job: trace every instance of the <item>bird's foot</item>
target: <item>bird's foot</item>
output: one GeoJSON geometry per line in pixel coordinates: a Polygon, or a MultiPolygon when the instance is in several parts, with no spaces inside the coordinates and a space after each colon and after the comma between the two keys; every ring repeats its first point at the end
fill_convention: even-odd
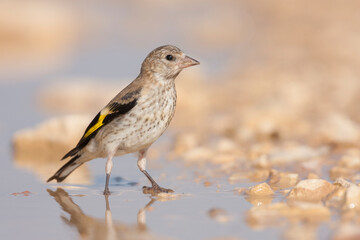
{"type": "Polygon", "coordinates": [[[143,186],[143,193],[146,194],[156,195],[160,193],[170,193],[175,192],[171,189],[169,189],[163,188],[158,185],[152,185],[152,187],[149,187],[143,186]]]}
{"type": "Polygon", "coordinates": [[[104,192],[102,193],[106,196],[109,196],[110,194],[110,192],[108,188],[105,188],[104,192]]]}

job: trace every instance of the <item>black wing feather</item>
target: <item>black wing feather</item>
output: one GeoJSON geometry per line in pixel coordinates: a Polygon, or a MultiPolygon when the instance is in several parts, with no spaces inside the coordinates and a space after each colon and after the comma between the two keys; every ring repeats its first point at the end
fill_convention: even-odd
{"type": "MultiPolygon", "coordinates": [[[[86,129],[82,137],[75,148],[68,152],[62,159],[64,159],[68,157],[76,155],[81,149],[87,145],[89,141],[93,138],[102,127],[111,122],[115,118],[128,112],[133,108],[135,107],[137,103],[137,99],[135,98],[134,100],[125,104],[114,102],[109,105],[109,109],[112,113],[107,115],[104,119],[103,121],[103,125],[101,126],[93,132],[88,136],[84,137],[90,128],[91,129],[99,120],[100,116],[100,111],[94,118],[86,129]]],[[[127,95],[123,96],[126,97],[127,95]]]]}

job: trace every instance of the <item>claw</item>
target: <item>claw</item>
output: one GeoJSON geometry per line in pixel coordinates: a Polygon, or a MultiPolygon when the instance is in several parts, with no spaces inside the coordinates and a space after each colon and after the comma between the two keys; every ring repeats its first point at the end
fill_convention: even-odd
{"type": "Polygon", "coordinates": [[[103,193],[106,197],[107,196],[111,194],[110,193],[109,189],[105,189],[103,193]]]}
{"type": "Polygon", "coordinates": [[[157,185],[153,185],[152,187],[148,187],[144,186],[143,189],[143,193],[146,194],[156,195],[160,193],[170,193],[175,192],[171,189],[169,189],[163,188],[157,185]]]}

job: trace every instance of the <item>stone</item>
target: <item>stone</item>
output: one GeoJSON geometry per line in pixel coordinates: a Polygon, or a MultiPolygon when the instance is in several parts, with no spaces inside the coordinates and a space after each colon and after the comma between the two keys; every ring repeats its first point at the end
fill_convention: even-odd
{"type": "Polygon", "coordinates": [[[246,193],[247,195],[256,196],[269,196],[274,195],[274,191],[271,188],[267,183],[262,183],[260,184],[259,184],[249,188],[246,193]]]}
{"type": "Polygon", "coordinates": [[[358,123],[357,123],[348,116],[340,113],[330,113],[324,120],[321,124],[320,129],[320,134],[324,140],[331,143],[346,144],[353,144],[359,142],[360,138],[360,128],[358,123]]]}
{"type": "Polygon", "coordinates": [[[278,189],[283,190],[281,189],[289,188],[294,186],[298,183],[299,179],[299,174],[295,173],[281,172],[279,173],[275,170],[271,170],[270,179],[269,183],[274,189],[278,189]]]}
{"type": "MultiPolygon", "coordinates": [[[[86,127],[92,119],[89,115],[70,115],[62,117],[54,118],[46,121],[32,128],[20,130],[14,134],[13,139],[14,159],[16,166],[33,170],[39,176],[42,181],[46,180],[60,168],[65,162],[60,160],[63,156],[75,146],[81,137],[86,127]]],[[[87,184],[91,182],[89,172],[85,164],[74,173],[69,176],[64,182],[68,183],[87,184]]]]}
{"type": "Polygon", "coordinates": [[[292,189],[287,197],[290,200],[311,201],[320,201],[333,191],[335,190],[335,186],[325,180],[321,179],[306,179],[301,181],[292,189]]]}
{"type": "Polygon", "coordinates": [[[355,210],[359,211],[360,209],[360,187],[355,185],[351,185],[351,186],[347,188],[346,193],[345,202],[343,208],[343,209],[348,210],[355,210]]]}

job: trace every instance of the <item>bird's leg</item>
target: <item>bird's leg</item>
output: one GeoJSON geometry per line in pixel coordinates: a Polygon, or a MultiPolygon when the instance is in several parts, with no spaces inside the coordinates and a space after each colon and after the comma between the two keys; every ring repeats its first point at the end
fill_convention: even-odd
{"type": "Polygon", "coordinates": [[[173,190],[164,188],[161,188],[155,181],[148,173],[146,170],[146,154],[147,150],[148,149],[139,151],[139,156],[138,161],[137,163],[140,170],[148,179],[151,182],[152,186],[150,187],[143,186],[143,193],[145,194],[149,194],[149,193],[153,195],[158,193],[165,192],[165,193],[174,192],[173,190]]]}
{"type": "Polygon", "coordinates": [[[110,175],[112,170],[113,164],[112,160],[113,156],[114,155],[109,155],[107,159],[105,170],[106,172],[106,181],[105,188],[103,194],[106,195],[110,195],[109,186],[110,175]]]}

